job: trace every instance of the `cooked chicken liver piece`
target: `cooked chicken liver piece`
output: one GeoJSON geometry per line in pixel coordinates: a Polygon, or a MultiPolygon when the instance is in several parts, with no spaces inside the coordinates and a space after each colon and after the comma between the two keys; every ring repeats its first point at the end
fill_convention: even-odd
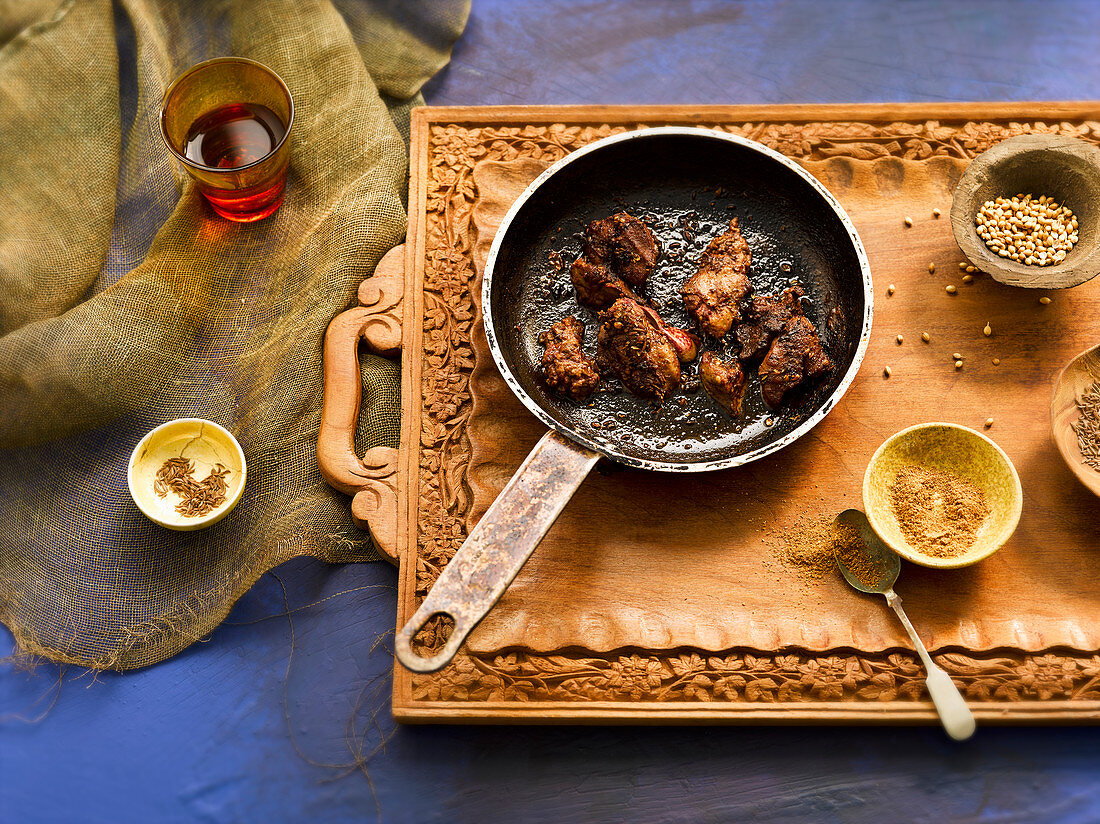
{"type": "Polygon", "coordinates": [[[657,257],[657,244],[654,235],[642,221],[625,212],[589,223],[585,232],[585,256],[593,263],[602,264],[632,286],[642,285],[655,265],[657,257]]]}
{"type": "Polygon", "coordinates": [[[609,308],[598,314],[601,324],[597,338],[597,367],[603,375],[612,374],[620,379],[627,390],[642,398],[663,400],[679,386],[681,376],[680,363],[675,349],[667,337],[636,301],[625,298],[618,300],[609,308]]]}
{"type": "Polygon", "coordinates": [[[706,352],[700,357],[699,368],[700,383],[711,398],[733,416],[740,416],[746,383],[746,376],[737,360],[724,361],[712,352],[706,352]]]}
{"type": "Polygon", "coordinates": [[[752,288],[747,273],[751,263],[751,251],[740,230],[737,218],[732,218],[727,230],[713,239],[704,251],[698,270],[682,287],[681,292],[687,311],[708,335],[721,340],[740,317],[740,304],[752,288]]]}
{"type": "Polygon", "coordinates": [[[600,376],[592,359],[584,353],[581,347],[584,331],[584,324],[574,316],[567,316],[539,336],[539,343],[546,347],[540,366],[546,383],[551,389],[576,401],[581,401],[588,397],[596,387],[600,376]]]}
{"type": "Polygon", "coordinates": [[[788,320],[781,333],[773,342],[759,368],[763,398],[770,407],[778,408],[788,392],[804,382],[818,377],[831,369],[833,364],[822,346],[815,327],[805,316],[799,315],[788,320]]]}
{"type": "Polygon", "coordinates": [[[764,357],[772,340],[781,333],[786,323],[793,317],[803,314],[800,299],[805,295],[801,287],[796,284],[787,288],[777,297],[766,295],[755,295],[744,303],[742,310],[742,319],[736,330],[736,336],[741,348],[739,356],[741,360],[747,362],[759,360],[764,357]]]}
{"type": "Polygon", "coordinates": [[[635,300],[639,299],[626,283],[602,264],[593,263],[584,257],[579,257],[571,266],[570,275],[580,303],[592,309],[605,309],[621,297],[635,300]]]}

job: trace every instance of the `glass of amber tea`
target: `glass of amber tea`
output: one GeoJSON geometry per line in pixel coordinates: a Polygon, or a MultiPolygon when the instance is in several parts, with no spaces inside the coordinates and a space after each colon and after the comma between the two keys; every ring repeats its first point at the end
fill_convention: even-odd
{"type": "Polygon", "coordinates": [[[218,214],[232,221],[249,222],[263,219],[276,211],[283,201],[289,157],[288,142],[295,114],[291,93],[281,78],[263,64],[245,58],[225,57],[207,60],[192,67],[173,82],[164,96],[160,118],[161,132],[172,154],[196,182],[198,189],[218,214]]]}

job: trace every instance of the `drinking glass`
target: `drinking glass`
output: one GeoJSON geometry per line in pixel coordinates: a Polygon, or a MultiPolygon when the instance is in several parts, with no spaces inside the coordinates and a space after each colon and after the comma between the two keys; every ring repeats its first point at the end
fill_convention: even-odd
{"type": "Polygon", "coordinates": [[[170,152],[196,182],[197,187],[218,214],[232,221],[245,222],[260,220],[274,213],[283,202],[288,162],[288,140],[293,123],[294,107],[290,90],[277,74],[259,62],[239,57],[223,57],[205,61],[190,68],[172,83],[164,95],[160,117],[161,132],[170,152]]]}

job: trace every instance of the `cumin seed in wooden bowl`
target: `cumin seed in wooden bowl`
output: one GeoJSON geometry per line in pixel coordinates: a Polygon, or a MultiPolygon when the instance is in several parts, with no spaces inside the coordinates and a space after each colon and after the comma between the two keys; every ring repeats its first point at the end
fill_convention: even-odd
{"type": "MultiPolygon", "coordinates": [[[[1100,344],[1077,355],[1063,368],[1055,379],[1051,403],[1051,417],[1052,437],[1059,452],[1073,474],[1093,493],[1100,496],[1100,471],[1087,463],[1075,426],[1083,416],[1078,401],[1081,400],[1086,407],[1094,406],[1086,395],[1095,385],[1100,384],[1100,344]]],[[[1100,455],[1100,426],[1095,426],[1095,416],[1091,414],[1083,429],[1087,441],[1096,445],[1096,451],[1089,449],[1090,454],[1100,455]]]]}

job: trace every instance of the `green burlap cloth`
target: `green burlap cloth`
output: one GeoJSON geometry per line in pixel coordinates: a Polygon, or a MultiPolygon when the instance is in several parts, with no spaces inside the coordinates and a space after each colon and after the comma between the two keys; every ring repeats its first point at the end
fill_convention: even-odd
{"type": "MultiPolygon", "coordinates": [[[[469,0],[234,0],[180,3],[168,0],[0,0],[0,617],[23,652],[96,668],[137,668],[165,659],[209,633],[264,571],[294,556],[308,554],[334,563],[375,559],[369,540],[350,521],[349,500],[324,485],[314,459],[322,395],[321,342],[329,320],[352,303],[357,285],[404,235],[408,113],[423,83],[445,63],[467,17],[469,0]],[[221,54],[249,57],[272,67],[288,83],[296,104],[286,202],[274,217],[249,226],[218,219],[171,160],[159,136],[158,109],[167,84],[190,65],[221,54]],[[127,493],[126,465],[133,446],[153,426],[181,415],[213,419],[237,434],[249,461],[248,487],[229,518],[206,530],[179,534],[154,525],[140,514],[127,493]]],[[[364,357],[364,403],[359,448],[398,444],[398,365],[364,357]]]]}

